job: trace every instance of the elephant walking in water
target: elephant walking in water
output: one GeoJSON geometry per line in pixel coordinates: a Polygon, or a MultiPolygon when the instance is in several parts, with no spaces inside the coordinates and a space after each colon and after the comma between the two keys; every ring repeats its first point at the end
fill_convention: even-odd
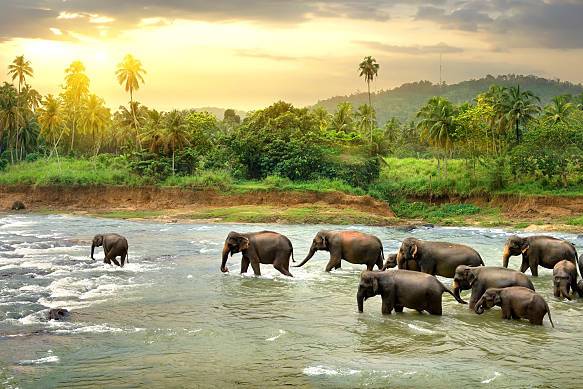
{"type": "Polygon", "coordinates": [[[94,236],[91,249],[91,259],[95,260],[94,255],[94,251],[95,247],[103,246],[105,255],[104,259],[104,263],[109,264],[113,263],[118,266],[123,267],[127,257],[127,263],[129,263],[128,250],[128,243],[125,237],[118,234],[112,234],[99,234],[94,236]],[[121,264],[116,259],[119,255],[121,264]]]}
{"type": "Polygon", "coordinates": [[[382,270],[384,261],[383,248],[380,239],[373,235],[357,231],[344,230],[334,231],[323,230],[318,232],[314,238],[308,254],[304,260],[296,267],[301,267],[312,258],[316,251],[323,250],[330,252],[330,258],[325,270],[326,272],[340,268],[342,259],[354,264],[366,264],[368,270],[372,270],[375,265],[382,270]]]}
{"type": "MultiPolygon", "coordinates": [[[[513,234],[507,241],[504,248],[503,257],[503,266],[507,269],[510,256],[513,256],[522,254],[522,262],[520,270],[523,273],[530,268],[532,276],[538,276],[538,267],[539,265],[545,268],[552,269],[560,260],[567,260],[577,264],[577,253],[573,244],[567,241],[548,236],[539,235],[522,238],[513,234]]],[[[583,263],[579,260],[579,270],[583,276],[583,263]]]]}
{"type": "Polygon", "coordinates": [[[290,256],[293,261],[293,247],[290,240],[285,236],[275,232],[269,231],[260,231],[262,232],[244,233],[230,232],[225,241],[222,254],[221,272],[229,272],[226,263],[229,255],[242,252],[241,269],[241,273],[246,273],[250,263],[255,275],[261,275],[260,268],[260,264],[273,264],[274,268],[286,276],[293,277],[289,270],[289,264],[290,256]]]}

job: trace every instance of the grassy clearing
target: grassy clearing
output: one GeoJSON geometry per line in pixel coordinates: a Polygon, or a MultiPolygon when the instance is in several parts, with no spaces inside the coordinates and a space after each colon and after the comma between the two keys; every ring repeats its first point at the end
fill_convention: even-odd
{"type": "Polygon", "coordinates": [[[124,219],[145,219],[158,218],[165,215],[166,213],[165,211],[157,210],[115,210],[98,214],[101,217],[107,218],[124,219]]]}

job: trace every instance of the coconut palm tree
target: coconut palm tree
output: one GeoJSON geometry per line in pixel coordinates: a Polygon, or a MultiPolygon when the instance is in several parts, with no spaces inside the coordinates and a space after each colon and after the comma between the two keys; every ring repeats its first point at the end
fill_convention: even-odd
{"type": "Polygon", "coordinates": [[[416,126],[420,132],[420,138],[427,141],[436,148],[443,150],[444,154],[444,169],[447,178],[447,157],[451,152],[454,142],[454,137],[456,130],[456,125],[455,120],[456,110],[452,103],[442,97],[433,97],[428,102],[417,114],[417,117],[421,119],[416,126]]]}
{"type": "Polygon", "coordinates": [[[20,95],[21,89],[23,84],[26,84],[26,77],[33,77],[33,70],[30,61],[26,60],[22,54],[21,56],[17,56],[9,66],[9,70],[8,74],[12,76],[12,81],[18,79],[18,92],[20,95]]]}
{"type": "Polygon", "coordinates": [[[38,113],[38,120],[40,127],[40,133],[46,140],[52,144],[52,150],[49,156],[52,156],[53,151],[58,156],[58,144],[66,133],[67,128],[65,125],[65,121],[62,103],[58,97],[54,97],[52,94],[48,94],[43,101],[38,113]]]}
{"type": "Polygon", "coordinates": [[[81,124],[85,130],[91,133],[93,146],[94,146],[95,154],[97,154],[101,145],[102,132],[106,129],[111,117],[109,109],[105,107],[105,103],[103,99],[93,94],[91,94],[86,100],[82,118],[81,119],[81,124]],[[96,136],[97,135],[98,139],[96,142],[96,136]]]}
{"type": "Polygon", "coordinates": [[[42,97],[40,93],[26,84],[23,88],[21,92],[22,97],[25,102],[25,105],[34,113],[40,106],[42,101],[42,97]]]}
{"type": "Polygon", "coordinates": [[[514,127],[516,138],[516,142],[519,143],[521,139],[522,135],[521,127],[534,118],[541,110],[539,105],[540,101],[539,97],[534,95],[531,91],[522,91],[518,85],[507,89],[506,88],[503,101],[505,116],[505,120],[509,129],[514,127]]]}
{"type": "Polygon", "coordinates": [[[568,117],[575,109],[574,104],[570,102],[572,96],[566,95],[559,96],[552,97],[551,103],[546,106],[544,110],[544,117],[552,123],[555,124],[565,121],[568,117]]]}
{"type": "Polygon", "coordinates": [[[69,118],[67,125],[70,127],[71,136],[70,151],[72,151],[74,147],[75,137],[81,117],[82,105],[89,92],[89,79],[85,72],[85,67],[81,61],[73,61],[66,70],[64,91],[62,95],[64,106],[69,118]]]}
{"type": "Polygon", "coordinates": [[[338,104],[337,109],[332,118],[331,123],[331,128],[338,132],[343,132],[347,134],[353,131],[353,126],[352,105],[348,102],[345,102],[338,104]]]}
{"type": "Polygon", "coordinates": [[[146,73],[145,69],[142,66],[141,62],[130,54],[127,54],[124,58],[120,64],[119,62],[116,72],[116,76],[119,84],[124,86],[125,91],[130,93],[130,109],[133,115],[135,123],[134,125],[137,129],[138,126],[136,114],[133,110],[134,107],[133,102],[133,92],[139,89],[141,83],[145,82],[143,77],[146,73]]]}
{"type": "Polygon", "coordinates": [[[165,151],[172,151],[172,169],[174,175],[175,173],[175,155],[176,151],[182,148],[186,145],[190,144],[189,137],[189,128],[183,114],[177,110],[173,110],[165,115],[163,119],[164,129],[164,137],[165,151]]]}
{"type": "Polygon", "coordinates": [[[361,133],[365,136],[369,132],[371,128],[376,128],[376,114],[374,109],[370,105],[364,104],[360,106],[355,114],[355,117],[357,122],[357,126],[361,133]]]}
{"type": "Polygon", "coordinates": [[[17,148],[13,142],[17,139],[17,134],[20,123],[24,122],[22,111],[19,107],[19,98],[18,93],[14,86],[5,82],[1,88],[0,86],[0,149],[5,135],[8,139],[8,146],[10,149],[12,162],[14,162],[14,152],[17,148]]]}
{"type": "MultiPolygon", "coordinates": [[[[367,55],[359,65],[359,72],[360,70],[359,76],[364,77],[367,84],[369,105],[372,109],[371,95],[370,90],[370,82],[374,80],[374,78],[378,76],[379,65],[373,57],[367,55]]],[[[370,138],[372,144],[372,126],[370,129],[370,138]]],[[[368,121],[372,122],[372,118],[368,121]]]]}

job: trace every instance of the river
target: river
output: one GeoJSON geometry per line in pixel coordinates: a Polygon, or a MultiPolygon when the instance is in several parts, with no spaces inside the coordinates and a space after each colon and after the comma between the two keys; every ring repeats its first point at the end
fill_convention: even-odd
{"type": "MultiPolygon", "coordinates": [[[[436,317],[405,309],[404,314],[380,315],[380,296],[365,302],[364,313],[358,314],[355,295],[362,267],[343,262],[342,268],[328,274],[323,271],[329,255],[321,251],[302,268],[291,268],[294,278],[282,276],[270,266],[262,265],[262,276],[239,275],[240,254],[229,259],[230,274],[219,272],[222,243],[230,230],[245,232],[266,229],[282,232],[292,240],[297,261],[304,257],[316,232],[323,228],[351,228],[373,233],[383,240],[385,254],[397,251],[401,240],[408,236],[469,244],[480,252],[487,265],[500,266],[503,243],[510,233],[501,229],[459,228],[424,228],[406,232],[390,228],[358,226],[194,224],[127,221],[76,216],[24,214],[0,216],[0,387],[128,387],[147,386],[186,387],[280,387],[286,385],[302,387],[470,387],[580,387],[583,383],[583,301],[561,302],[552,296],[552,271],[544,269],[540,277],[533,280],[537,290],[549,303],[556,328],[552,329],[546,317],[542,328],[520,321],[501,321],[499,307],[478,316],[445,293],[443,317],[436,317]],[[98,232],[118,232],[129,238],[129,264],[122,269],[89,259],[90,239],[98,232]],[[68,322],[45,321],[49,307],[65,307],[73,312],[68,322]]],[[[583,239],[571,234],[553,234],[570,240],[582,247],[583,239]]],[[[513,256],[511,266],[518,269],[521,260],[513,256]]],[[[104,258],[99,248],[95,258],[104,258]]],[[[441,279],[449,287],[452,280],[441,279]]]]}

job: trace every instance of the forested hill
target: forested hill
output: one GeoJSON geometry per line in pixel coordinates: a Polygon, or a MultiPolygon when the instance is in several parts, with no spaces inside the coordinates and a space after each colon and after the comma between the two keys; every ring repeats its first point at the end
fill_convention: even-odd
{"type": "MultiPolygon", "coordinates": [[[[405,121],[413,119],[419,108],[432,96],[441,95],[454,103],[460,103],[473,100],[476,95],[485,91],[493,84],[504,86],[513,86],[520,85],[521,89],[529,90],[539,96],[543,105],[548,103],[553,96],[565,94],[577,95],[583,92],[583,85],[567,82],[547,79],[530,75],[502,75],[495,77],[489,75],[481,79],[465,81],[456,84],[439,86],[428,81],[422,81],[404,84],[391,90],[386,90],[375,93],[372,98],[373,105],[377,113],[377,122],[381,125],[393,116],[405,121]]],[[[352,103],[355,108],[362,104],[368,103],[367,92],[344,96],[337,96],[320,101],[316,104],[324,107],[330,112],[334,112],[338,104],[346,101],[352,103]]]]}

